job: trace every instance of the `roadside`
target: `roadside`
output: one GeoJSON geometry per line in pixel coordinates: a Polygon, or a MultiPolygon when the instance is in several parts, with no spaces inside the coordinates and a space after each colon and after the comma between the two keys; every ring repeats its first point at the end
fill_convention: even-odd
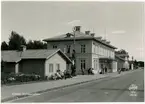
{"type": "Polygon", "coordinates": [[[134,72],[136,70],[132,71],[123,72],[120,74],[116,73],[118,72],[113,73],[103,74],[104,75],[99,74],[95,75],[79,75],[70,79],[63,80],[59,80],[47,82],[34,83],[19,85],[7,86],[3,86],[1,89],[1,102],[3,102],[11,100],[18,98],[29,96],[32,96],[34,94],[38,94],[48,91],[61,88],[70,86],[79,84],[84,83],[85,83],[99,79],[107,77],[118,77],[122,75],[134,72]]]}

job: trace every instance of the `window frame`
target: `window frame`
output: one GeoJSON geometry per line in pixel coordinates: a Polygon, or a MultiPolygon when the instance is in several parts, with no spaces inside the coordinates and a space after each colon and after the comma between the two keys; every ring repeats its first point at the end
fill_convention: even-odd
{"type": "Polygon", "coordinates": [[[85,44],[81,44],[81,53],[86,53],[86,45],[85,44]]]}
{"type": "Polygon", "coordinates": [[[49,63],[49,73],[53,73],[54,71],[54,67],[52,63],[49,63]],[[50,65],[52,65],[52,69],[50,71],[50,65]]]}
{"type": "Polygon", "coordinates": [[[53,45],[53,49],[59,48],[57,46],[57,45],[53,45]]]}
{"type": "Polygon", "coordinates": [[[60,63],[56,63],[56,70],[60,70],[60,63]],[[58,66],[57,65],[58,65],[58,66]],[[59,67],[58,67],[59,66],[59,67]]]}

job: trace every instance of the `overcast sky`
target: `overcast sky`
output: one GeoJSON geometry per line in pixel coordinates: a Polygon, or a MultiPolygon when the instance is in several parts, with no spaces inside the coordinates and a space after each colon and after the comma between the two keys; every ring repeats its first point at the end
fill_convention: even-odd
{"type": "Polygon", "coordinates": [[[111,41],[111,44],[119,48],[120,49],[124,49],[129,52],[130,57],[131,56],[135,56],[133,57],[138,60],[143,60],[143,22],[144,24],[143,17],[143,3],[132,2],[126,2],[122,3],[118,2],[47,2],[49,1],[41,2],[24,2],[20,1],[22,2],[2,2],[2,36],[1,41],[8,41],[9,36],[12,30],[13,30],[22,35],[28,40],[30,39],[33,40],[40,40],[72,31],[72,26],[75,25],[81,25],[82,27],[81,31],[83,32],[86,30],[91,30],[89,31],[94,32],[97,34],[94,36],[102,36],[103,38],[107,37],[107,40],[111,41]],[[107,35],[105,35],[105,29],[106,27],[106,31],[107,35]]]}

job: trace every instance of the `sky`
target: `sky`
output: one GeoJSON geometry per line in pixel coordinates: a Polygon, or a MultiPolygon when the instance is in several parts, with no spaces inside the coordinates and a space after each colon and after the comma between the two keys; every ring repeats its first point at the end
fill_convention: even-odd
{"type": "Polygon", "coordinates": [[[144,42],[143,37],[144,39],[144,13],[143,15],[144,10],[143,6],[144,6],[142,2],[54,2],[46,1],[42,2],[38,1],[33,2],[23,1],[25,2],[19,1],[3,1],[1,4],[1,41],[5,41],[8,42],[9,37],[12,30],[15,31],[24,37],[27,41],[31,39],[32,40],[42,40],[51,37],[59,35],[70,32],[72,32],[72,28],[76,25],[80,25],[82,32],[89,30],[95,33],[95,36],[101,36],[106,39],[110,41],[112,45],[118,47],[118,49],[125,49],[129,53],[130,57],[134,56],[134,59],[140,60],[144,60],[144,45],[143,47],[144,42]]]}

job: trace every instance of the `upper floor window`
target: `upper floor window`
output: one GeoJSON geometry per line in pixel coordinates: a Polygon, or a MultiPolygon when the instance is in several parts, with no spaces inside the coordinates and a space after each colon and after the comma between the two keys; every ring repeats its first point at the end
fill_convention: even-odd
{"type": "Polygon", "coordinates": [[[85,53],[86,47],[86,45],[81,45],[81,53],[85,53]]]}
{"type": "Polygon", "coordinates": [[[67,45],[67,53],[70,53],[71,47],[70,45],[67,45]]]}
{"type": "Polygon", "coordinates": [[[96,46],[94,44],[94,51],[92,52],[96,53],[96,46]]]}
{"type": "Polygon", "coordinates": [[[56,47],[57,49],[57,45],[53,45],[54,50],[56,47]]]}

